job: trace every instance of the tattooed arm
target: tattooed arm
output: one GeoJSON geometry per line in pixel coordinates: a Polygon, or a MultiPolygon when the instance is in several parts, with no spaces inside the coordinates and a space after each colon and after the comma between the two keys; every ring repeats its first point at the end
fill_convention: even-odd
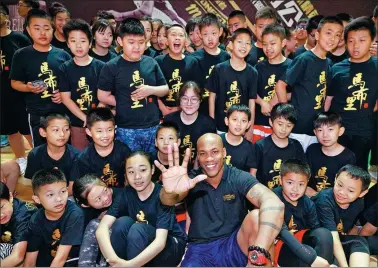
{"type": "Polygon", "coordinates": [[[284,205],[276,195],[266,187],[262,184],[258,183],[250,189],[247,195],[247,199],[255,206],[259,209],[259,230],[255,240],[252,244],[269,250],[274,241],[274,240],[281,230],[283,222],[284,216],[284,205]]]}

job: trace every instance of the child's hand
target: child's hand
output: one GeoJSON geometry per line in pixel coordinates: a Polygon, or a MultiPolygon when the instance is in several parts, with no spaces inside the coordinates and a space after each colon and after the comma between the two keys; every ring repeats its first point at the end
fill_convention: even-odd
{"type": "Polygon", "coordinates": [[[56,92],[58,93],[53,94],[52,98],[51,96],[52,102],[59,104],[62,103],[60,92],[56,92]]]}
{"type": "Polygon", "coordinates": [[[107,210],[103,211],[98,217],[99,221],[100,220],[102,219],[105,214],[106,216],[107,210]]]}
{"type": "Polygon", "coordinates": [[[29,82],[26,84],[28,91],[29,91],[35,94],[37,94],[41,93],[46,90],[46,87],[42,85],[38,86],[33,86],[31,82],[29,82]]]}
{"type": "Polygon", "coordinates": [[[316,191],[310,187],[308,186],[307,186],[305,194],[309,197],[311,197],[317,194],[317,191],[316,191]]]}
{"type": "Polygon", "coordinates": [[[266,116],[270,116],[270,113],[272,109],[271,105],[267,102],[266,101],[262,101],[261,104],[261,113],[266,116]]]}
{"type": "Polygon", "coordinates": [[[245,139],[251,142],[252,142],[253,138],[253,130],[249,129],[246,133],[244,137],[245,139]]]}
{"type": "Polygon", "coordinates": [[[146,98],[151,95],[152,95],[153,91],[152,87],[147,85],[139,85],[141,86],[136,86],[137,89],[131,93],[131,98],[137,100],[141,100],[146,98]]]}

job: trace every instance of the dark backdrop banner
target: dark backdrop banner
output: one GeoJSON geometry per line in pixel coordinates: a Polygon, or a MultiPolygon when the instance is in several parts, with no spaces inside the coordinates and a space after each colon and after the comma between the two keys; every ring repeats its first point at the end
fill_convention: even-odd
{"type": "MultiPolygon", "coordinates": [[[[193,17],[198,17],[207,12],[211,12],[217,15],[222,22],[226,23],[228,14],[234,10],[241,10],[247,15],[249,28],[254,22],[254,16],[257,10],[265,6],[272,6],[287,26],[291,27],[295,26],[299,19],[303,17],[311,17],[319,14],[326,15],[333,15],[343,12],[348,13],[355,17],[366,15],[371,16],[374,8],[377,3],[376,0],[171,0],[167,1],[161,0],[61,0],[60,2],[64,4],[71,13],[73,18],[82,18],[89,22],[98,10],[111,10],[115,15],[126,12],[126,16],[135,16],[148,15],[155,18],[161,18],[165,23],[178,22],[184,22],[193,17]]],[[[9,1],[4,1],[8,6],[10,10],[10,26],[13,31],[22,31],[23,27],[23,19],[18,16],[17,9],[17,1],[9,1]]],[[[49,5],[52,1],[40,1],[44,8],[49,5]]]]}

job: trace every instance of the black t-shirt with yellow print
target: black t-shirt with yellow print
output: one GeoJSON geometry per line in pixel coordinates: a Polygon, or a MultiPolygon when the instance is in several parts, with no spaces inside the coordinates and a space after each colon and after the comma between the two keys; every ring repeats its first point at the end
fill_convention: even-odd
{"type": "Polygon", "coordinates": [[[175,107],[180,105],[177,102],[177,96],[179,91],[183,84],[187,81],[196,81],[198,78],[198,67],[199,69],[198,61],[193,57],[189,55],[185,55],[184,59],[178,60],[172,59],[169,54],[161,55],[154,58],[159,65],[168,84],[169,88],[169,94],[161,98],[164,104],[169,107],[175,107]]]}
{"type": "Polygon", "coordinates": [[[23,241],[27,241],[28,230],[28,226],[30,218],[37,210],[37,208],[34,204],[27,202],[14,198],[13,201],[13,213],[11,218],[7,224],[1,225],[0,234],[0,243],[7,243],[15,245],[16,244],[23,241]]]}
{"type": "Polygon", "coordinates": [[[64,214],[57,220],[53,221],[46,218],[44,208],[39,209],[31,218],[28,230],[29,232],[27,252],[38,252],[36,267],[49,267],[56,255],[59,245],[71,245],[72,247],[68,256],[67,260],[74,258],[79,256],[79,251],[83,236],[84,230],[84,216],[81,208],[68,199],[64,214]]]}
{"type": "Polygon", "coordinates": [[[373,112],[378,96],[378,60],[376,57],[372,57],[368,60],[361,63],[355,63],[351,62],[347,59],[337,64],[332,67],[332,78],[329,91],[326,95],[333,96],[332,102],[330,110],[339,113],[342,118],[345,129],[345,134],[350,135],[354,135],[366,137],[370,137],[373,133],[373,112]]]}
{"type": "MultiPolygon", "coordinates": [[[[278,80],[282,80],[288,67],[289,67],[292,61],[293,60],[287,59],[285,61],[279,64],[270,64],[268,60],[260,61],[262,62],[257,63],[255,67],[258,73],[257,92],[260,98],[267,102],[268,102],[274,97],[275,93],[275,86],[278,80]]],[[[269,117],[262,114],[260,105],[256,104],[255,114],[255,118],[254,125],[269,126],[269,117]]]]}
{"type": "Polygon", "coordinates": [[[160,68],[156,61],[150,57],[146,56],[142,56],[140,60],[135,62],[126,61],[121,55],[106,63],[101,72],[98,84],[98,89],[105,91],[111,91],[115,94],[115,98],[117,103],[116,108],[116,123],[119,128],[138,129],[147,128],[158,125],[160,118],[156,95],[151,95],[142,100],[132,100],[131,93],[137,89],[136,87],[141,85],[158,86],[166,85],[166,81],[160,68]]]}
{"type": "Polygon", "coordinates": [[[330,188],[321,191],[315,196],[312,199],[315,203],[319,220],[321,226],[331,231],[337,231],[341,234],[346,234],[352,229],[356,222],[360,213],[364,210],[364,202],[363,198],[359,198],[353,202],[349,204],[348,208],[344,209],[338,206],[335,199],[334,194],[334,188],[330,188]]]}
{"type": "Polygon", "coordinates": [[[52,112],[62,112],[66,111],[63,104],[57,104],[52,102],[51,98],[56,91],[59,90],[58,79],[59,67],[66,61],[71,59],[71,56],[66,52],[64,50],[53,47],[47,52],[41,52],[34,49],[33,46],[28,46],[17,51],[14,55],[12,63],[12,69],[10,75],[10,79],[25,82],[32,82],[38,80],[42,80],[47,86],[46,90],[39,94],[35,94],[31,92],[24,93],[26,105],[28,112],[37,115],[43,115],[52,112]]]}
{"type": "Polygon", "coordinates": [[[198,78],[199,83],[200,87],[204,89],[203,93],[202,100],[199,111],[205,115],[209,115],[209,109],[208,98],[210,93],[206,87],[206,82],[212,72],[213,68],[218,64],[230,59],[230,55],[225,51],[221,49],[219,55],[212,55],[208,53],[203,48],[198,50],[191,54],[191,55],[197,59],[200,67],[200,74],[198,78]]]}
{"type": "Polygon", "coordinates": [[[331,61],[327,58],[323,59],[319,58],[311,51],[307,51],[294,59],[288,68],[284,79],[281,79],[292,88],[291,104],[296,108],[298,115],[298,119],[292,133],[314,136],[313,131],[313,121],[318,113],[322,112],[324,108],[324,104],[327,90],[327,84],[329,86],[331,61]]]}
{"type": "Polygon", "coordinates": [[[283,148],[277,146],[272,139],[271,135],[255,143],[255,158],[253,162],[255,166],[253,168],[257,169],[256,177],[258,181],[266,186],[271,189],[275,188],[279,186],[280,170],[281,164],[285,161],[289,159],[296,159],[305,160],[305,155],[302,147],[300,143],[296,140],[289,138],[288,145],[283,148]]]}
{"type": "Polygon", "coordinates": [[[319,192],[320,191],[327,188],[333,188],[336,175],[340,168],[348,164],[354,165],[356,161],[355,155],[352,151],[345,147],[343,151],[339,154],[334,156],[328,156],[323,153],[322,149],[322,145],[318,143],[315,143],[310,145],[307,149],[306,153],[306,157],[307,161],[310,166],[311,170],[311,177],[308,186],[319,192]]]}
{"type": "Polygon", "coordinates": [[[107,184],[108,187],[124,187],[125,183],[125,160],[131,152],[127,145],[115,139],[113,150],[109,155],[105,156],[100,156],[96,150],[94,143],[91,143],[77,158],[73,165],[71,172],[70,180],[73,181],[87,174],[94,174],[96,175],[107,184]]]}
{"type": "Polygon", "coordinates": [[[215,105],[215,112],[214,112],[216,124],[219,131],[226,132],[227,130],[224,120],[226,116],[226,112],[229,107],[234,104],[245,104],[248,108],[250,99],[256,99],[257,93],[257,83],[258,75],[255,68],[248,64],[246,66],[243,70],[239,71],[234,69],[231,65],[230,60],[216,65],[207,81],[206,88],[211,92],[216,94],[215,105]]]}
{"type": "MultiPolygon", "coordinates": [[[[73,59],[70,60],[64,63],[60,66],[59,79],[59,88],[61,92],[71,92],[71,98],[76,104],[80,109],[83,113],[87,114],[90,109],[96,107],[99,102],[97,96],[97,86],[100,73],[105,63],[94,58],[93,58],[90,64],[86,66],[80,66],[75,63],[73,59]]],[[[83,127],[83,122],[78,118],[75,115],[71,114],[71,124],[76,127],[83,127]]]]}

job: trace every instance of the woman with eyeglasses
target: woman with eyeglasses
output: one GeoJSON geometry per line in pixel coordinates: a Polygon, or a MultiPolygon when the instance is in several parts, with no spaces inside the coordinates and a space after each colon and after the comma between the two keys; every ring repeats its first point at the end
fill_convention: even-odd
{"type": "Polygon", "coordinates": [[[196,82],[191,81],[187,81],[178,92],[178,104],[181,109],[168,115],[164,118],[164,122],[173,122],[179,126],[181,143],[180,148],[180,154],[183,155],[187,147],[191,149],[191,157],[188,169],[192,168],[195,162],[196,154],[197,141],[204,133],[216,133],[216,127],[214,119],[206,115],[201,114],[198,112],[202,98],[202,91],[196,82]]]}

